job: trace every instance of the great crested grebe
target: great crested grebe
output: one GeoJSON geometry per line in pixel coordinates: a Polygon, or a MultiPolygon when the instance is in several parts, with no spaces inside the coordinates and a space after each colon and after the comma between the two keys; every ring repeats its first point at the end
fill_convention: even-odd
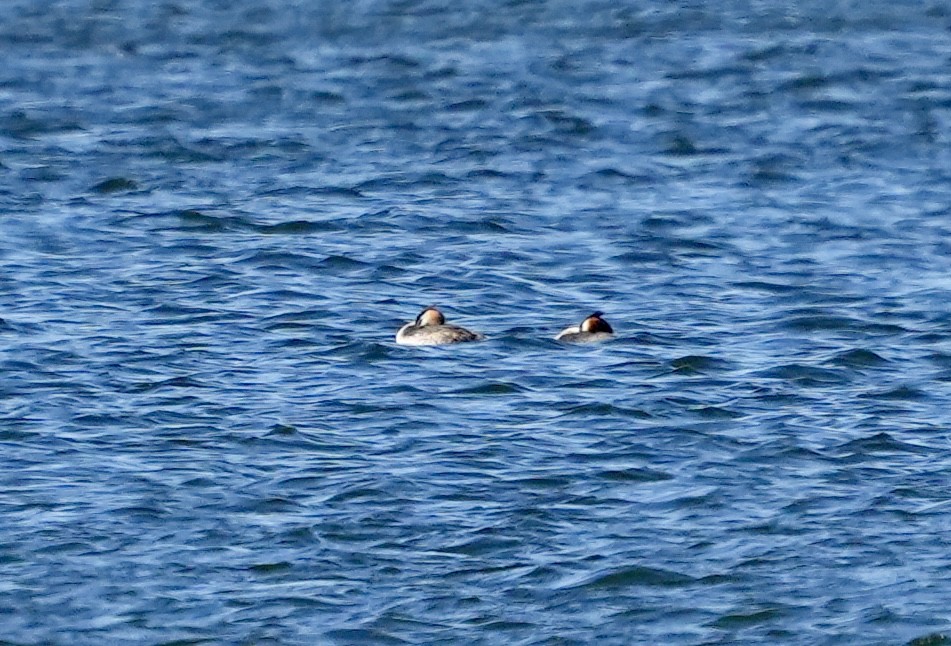
{"type": "Polygon", "coordinates": [[[446,325],[444,315],[435,307],[430,306],[423,310],[417,317],[415,322],[406,324],[400,328],[396,335],[396,344],[420,346],[424,345],[440,345],[483,340],[485,338],[482,334],[454,325],[446,325]]]}
{"type": "Polygon", "coordinates": [[[583,320],[580,325],[571,326],[560,332],[555,338],[555,340],[578,343],[585,343],[603,341],[613,337],[613,329],[602,317],[603,313],[598,310],[583,320]]]}

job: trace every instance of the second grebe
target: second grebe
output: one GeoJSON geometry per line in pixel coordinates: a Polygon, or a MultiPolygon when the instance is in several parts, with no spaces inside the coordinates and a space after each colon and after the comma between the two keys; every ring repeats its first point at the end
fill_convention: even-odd
{"type": "Polygon", "coordinates": [[[583,320],[581,324],[569,327],[560,332],[554,339],[566,342],[585,343],[603,341],[613,337],[613,328],[602,317],[603,313],[598,310],[583,320]]]}

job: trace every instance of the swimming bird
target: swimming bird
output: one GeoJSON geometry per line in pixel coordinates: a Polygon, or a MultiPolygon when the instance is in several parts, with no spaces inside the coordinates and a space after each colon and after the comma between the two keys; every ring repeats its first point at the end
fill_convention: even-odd
{"type": "Polygon", "coordinates": [[[446,324],[444,315],[435,307],[431,306],[424,309],[417,317],[415,322],[406,324],[400,328],[396,335],[396,343],[403,345],[440,345],[481,340],[485,338],[482,334],[468,330],[458,326],[446,324]]]}
{"type": "Polygon", "coordinates": [[[582,321],[580,325],[571,326],[561,331],[554,339],[565,342],[584,343],[597,342],[607,340],[613,337],[613,329],[602,317],[604,312],[596,311],[582,321]]]}

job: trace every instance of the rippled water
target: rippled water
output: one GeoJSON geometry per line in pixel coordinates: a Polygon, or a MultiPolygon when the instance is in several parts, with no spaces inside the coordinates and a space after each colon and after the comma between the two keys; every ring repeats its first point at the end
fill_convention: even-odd
{"type": "Polygon", "coordinates": [[[648,643],[949,644],[951,491],[951,8],[940,2],[675,3],[578,1],[145,2],[7,1],[0,25],[0,341],[3,349],[0,388],[0,633],[7,644],[389,643],[610,644],[648,643]],[[456,323],[487,333],[485,343],[432,349],[395,346],[395,329],[434,302],[456,323]],[[600,346],[563,346],[550,337],[595,309],[604,310],[619,338],[600,346]]]}

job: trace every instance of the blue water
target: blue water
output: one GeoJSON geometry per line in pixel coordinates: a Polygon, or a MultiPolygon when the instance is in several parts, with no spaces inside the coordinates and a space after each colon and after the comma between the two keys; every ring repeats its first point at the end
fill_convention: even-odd
{"type": "Polygon", "coordinates": [[[362,0],[358,2],[10,0],[0,21],[0,642],[4,644],[951,644],[951,20],[946,2],[689,2],[362,0]],[[393,332],[428,304],[439,304],[451,321],[488,334],[487,342],[448,348],[396,347],[393,332]],[[605,312],[619,338],[599,346],[563,346],[550,338],[597,308],[605,312]]]}

